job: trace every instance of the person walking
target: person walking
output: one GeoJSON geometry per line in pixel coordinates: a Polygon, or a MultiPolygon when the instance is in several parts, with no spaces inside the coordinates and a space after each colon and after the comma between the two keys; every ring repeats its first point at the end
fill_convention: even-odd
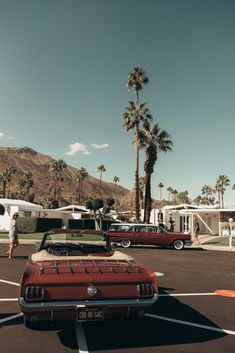
{"type": "Polygon", "coordinates": [[[200,244],[200,242],[198,236],[200,229],[199,223],[198,223],[197,219],[195,219],[194,226],[194,232],[195,242],[196,244],[200,244]]]}
{"type": "Polygon", "coordinates": [[[11,259],[13,258],[13,252],[15,248],[19,245],[18,236],[18,229],[17,220],[19,216],[20,215],[16,212],[15,212],[12,217],[10,224],[9,233],[9,249],[7,252],[8,258],[11,259]]]}

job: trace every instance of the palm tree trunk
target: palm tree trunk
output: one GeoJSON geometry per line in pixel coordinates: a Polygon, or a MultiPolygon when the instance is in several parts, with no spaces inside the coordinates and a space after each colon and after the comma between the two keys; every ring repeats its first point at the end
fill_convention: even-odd
{"type": "Polygon", "coordinates": [[[9,180],[8,185],[8,198],[10,198],[10,194],[11,184],[9,180]]]}
{"type": "Polygon", "coordinates": [[[145,195],[144,212],[144,223],[148,223],[150,222],[151,206],[152,201],[151,200],[151,173],[146,173],[145,176],[145,195]]]}
{"type": "Polygon", "coordinates": [[[139,124],[136,124],[136,162],[135,181],[135,217],[137,222],[139,222],[140,218],[140,212],[139,193],[139,124]]]}
{"type": "Polygon", "coordinates": [[[3,198],[6,198],[6,182],[4,179],[3,184],[3,198]]]}
{"type": "Polygon", "coordinates": [[[222,208],[224,208],[224,196],[223,198],[224,193],[222,190],[221,195],[221,200],[222,208]]]}
{"type": "Polygon", "coordinates": [[[100,173],[100,185],[101,187],[102,174],[102,170],[100,173]]]}

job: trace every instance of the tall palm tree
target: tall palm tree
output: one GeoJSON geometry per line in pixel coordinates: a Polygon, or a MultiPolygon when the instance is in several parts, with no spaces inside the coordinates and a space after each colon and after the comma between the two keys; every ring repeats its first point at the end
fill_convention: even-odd
{"type": "Polygon", "coordinates": [[[150,215],[152,207],[151,190],[151,176],[154,170],[154,166],[157,160],[159,152],[163,152],[167,153],[167,152],[172,150],[172,142],[171,137],[165,130],[161,130],[160,126],[157,123],[151,126],[149,122],[145,121],[143,130],[139,131],[140,144],[141,148],[145,148],[145,161],[144,165],[145,177],[145,197],[144,218],[144,222],[149,223],[150,219],[150,215]]]}
{"type": "Polygon", "coordinates": [[[164,187],[164,185],[161,181],[158,185],[158,186],[160,190],[160,205],[162,201],[162,190],[164,187]]]}
{"type": "Polygon", "coordinates": [[[172,195],[174,195],[174,200],[173,200],[176,205],[177,201],[177,198],[178,192],[175,188],[172,192],[172,195]]]}
{"type": "Polygon", "coordinates": [[[102,164],[98,166],[97,169],[97,170],[100,174],[100,185],[101,187],[102,177],[102,173],[106,172],[105,166],[102,164]]]}
{"type": "Polygon", "coordinates": [[[118,206],[117,191],[117,183],[121,181],[120,180],[119,177],[115,176],[114,175],[113,181],[115,185],[115,192],[116,196],[115,194],[116,199],[115,204],[115,208],[116,212],[118,212],[118,208],[119,204],[118,206]]]}
{"type": "Polygon", "coordinates": [[[3,171],[0,175],[0,182],[1,182],[3,187],[2,192],[3,194],[3,198],[6,198],[6,187],[8,179],[8,176],[6,172],[7,171],[3,171]]]}
{"type": "Polygon", "coordinates": [[[121,181],[120,180],[117,176],[114,176],[113,181],[117,187],[117,183],[121,181]]]}
{"type": "Polygon", "coordinates": [[[10,196],[10,192],[11,184],[12,174],[15,174],[16,172],[16,170],[14,166],[10,165],[6,167],[7,180],[8,184],[8,199],[10,196]]]}
{"type": "Polygon", "coordinates": [[[172,187],[168,187],[167,189],[168,193],[168,201],[170,202],[171,201],[171,197],[173,189],[172,187]]]}
{"type": "Polygon", "coordinates": [[[25,181],[26,191],[26,195],[28,196],[30,191],[30,187],[31,189],[34,185],[34,181],[33,176],[31,171],[28,170],[24,173],[23,178],[25,181]]]}
{"type": "Polygon", "coordinates": [[[214,200],[216,200],[212,196],[215,191],[212,187],[208,185],[204,185],[201,190],[201,192],[204,197],[202,199],[203,203],[209,205],[214,204],[214,200]]]}
{"type": "Polygon", "coordinates": [[[215,189],[218,193],[219,199],[219,206],[223,208],[224,208],[224,193],[226,189],[225,187],[230,185],[230,181],[228,177],[224,175],[219,175],[216,181],[215,189]]]}
{"type": "Polygon", "coordinates": [[[49,170],[53,173],[54,188],[53,195],[53,201],[55,206],[59,205],[58,204],[59,190],[59,182],[61,182],[64,180],[63,176],[63,172],[64,170],[67,166],[65,162],[61,159],[54,161],[49,170]]]}
{"type": "Polygon", "coordinates": [[[0,175],[0,181],[3,185],[3,198],[7,197],[6,196],[7,182],[8,184],[8,192],[7,196],[9,199],[10,195],[10,189],[12,174],[15,174],[16,170],[12,165],[10,165],[5,168],[5,169],[0,175]]]}
{"type": "Polygon", "coordinates": [[[78,182],[78,191],[79,195],[78,196],[78,201],[80,205],[81,201],[81,200],[83,192],[83,185],[84,181],[89,175],[87,171],[84,167],[80,167],[82,168],[75,174],[74,179],[74,180],[78,182]]]}
{"type": "Polygon", "coordinates": [[[136,97],[136,102],[129,102],[129,106],[127,108],[127,112],[123,114],[124,124],[124,130],[128,131],[131,129],[135,129],[136,160],[135,181],[135,205],[136,221],[138,222],[140,219],[140,214],[139,191],[139,126],[142,119],[151,118],[150,112],[145,111],[144,117],[142,112],[146,109],[145,104],[140,104],[139,94],[142,89],[143,85],[147,84],[149,80],[144,70],[138,65],[129,70],[128,77],[126,85],[129,90],[132,89],[134,90],[136,97]]]}

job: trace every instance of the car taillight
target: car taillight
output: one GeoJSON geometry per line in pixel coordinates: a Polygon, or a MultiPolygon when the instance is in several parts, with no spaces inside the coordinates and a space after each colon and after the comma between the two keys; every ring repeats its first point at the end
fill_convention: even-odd
{"type": "Polygon", "coordinates": [[[153,287],[151,283],[142,283],[137,285],[138,295],[140,297],[152,297],[154,293],[153,287]]]}
{"type": "Polygon", "coordinates": [[[27,286],[25,290],[25,300],[28,301],[39,301],[43,299],[44,295],[44,288],[40,286],[27,286]]]}

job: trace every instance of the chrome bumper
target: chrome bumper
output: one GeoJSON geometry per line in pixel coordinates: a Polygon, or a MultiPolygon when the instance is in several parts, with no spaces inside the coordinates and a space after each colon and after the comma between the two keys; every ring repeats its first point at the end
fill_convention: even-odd
{"type": "Polygon", "coordinates": [[[19,297],[19,304],[23,312],[40,312],[53,311],[72,310],[76,309],[80,307],[99,307],[112,308],[135,307],[145,307],[150,306],[155,303],[158,298],[158,294],[156,292],[153,297],[146,299],[142,298],[138,299],[101,300],[86,300],[78,301],[80,300],[72,301],[62,301],[40,302],[26,302],[23,297],[19,297]]]}

